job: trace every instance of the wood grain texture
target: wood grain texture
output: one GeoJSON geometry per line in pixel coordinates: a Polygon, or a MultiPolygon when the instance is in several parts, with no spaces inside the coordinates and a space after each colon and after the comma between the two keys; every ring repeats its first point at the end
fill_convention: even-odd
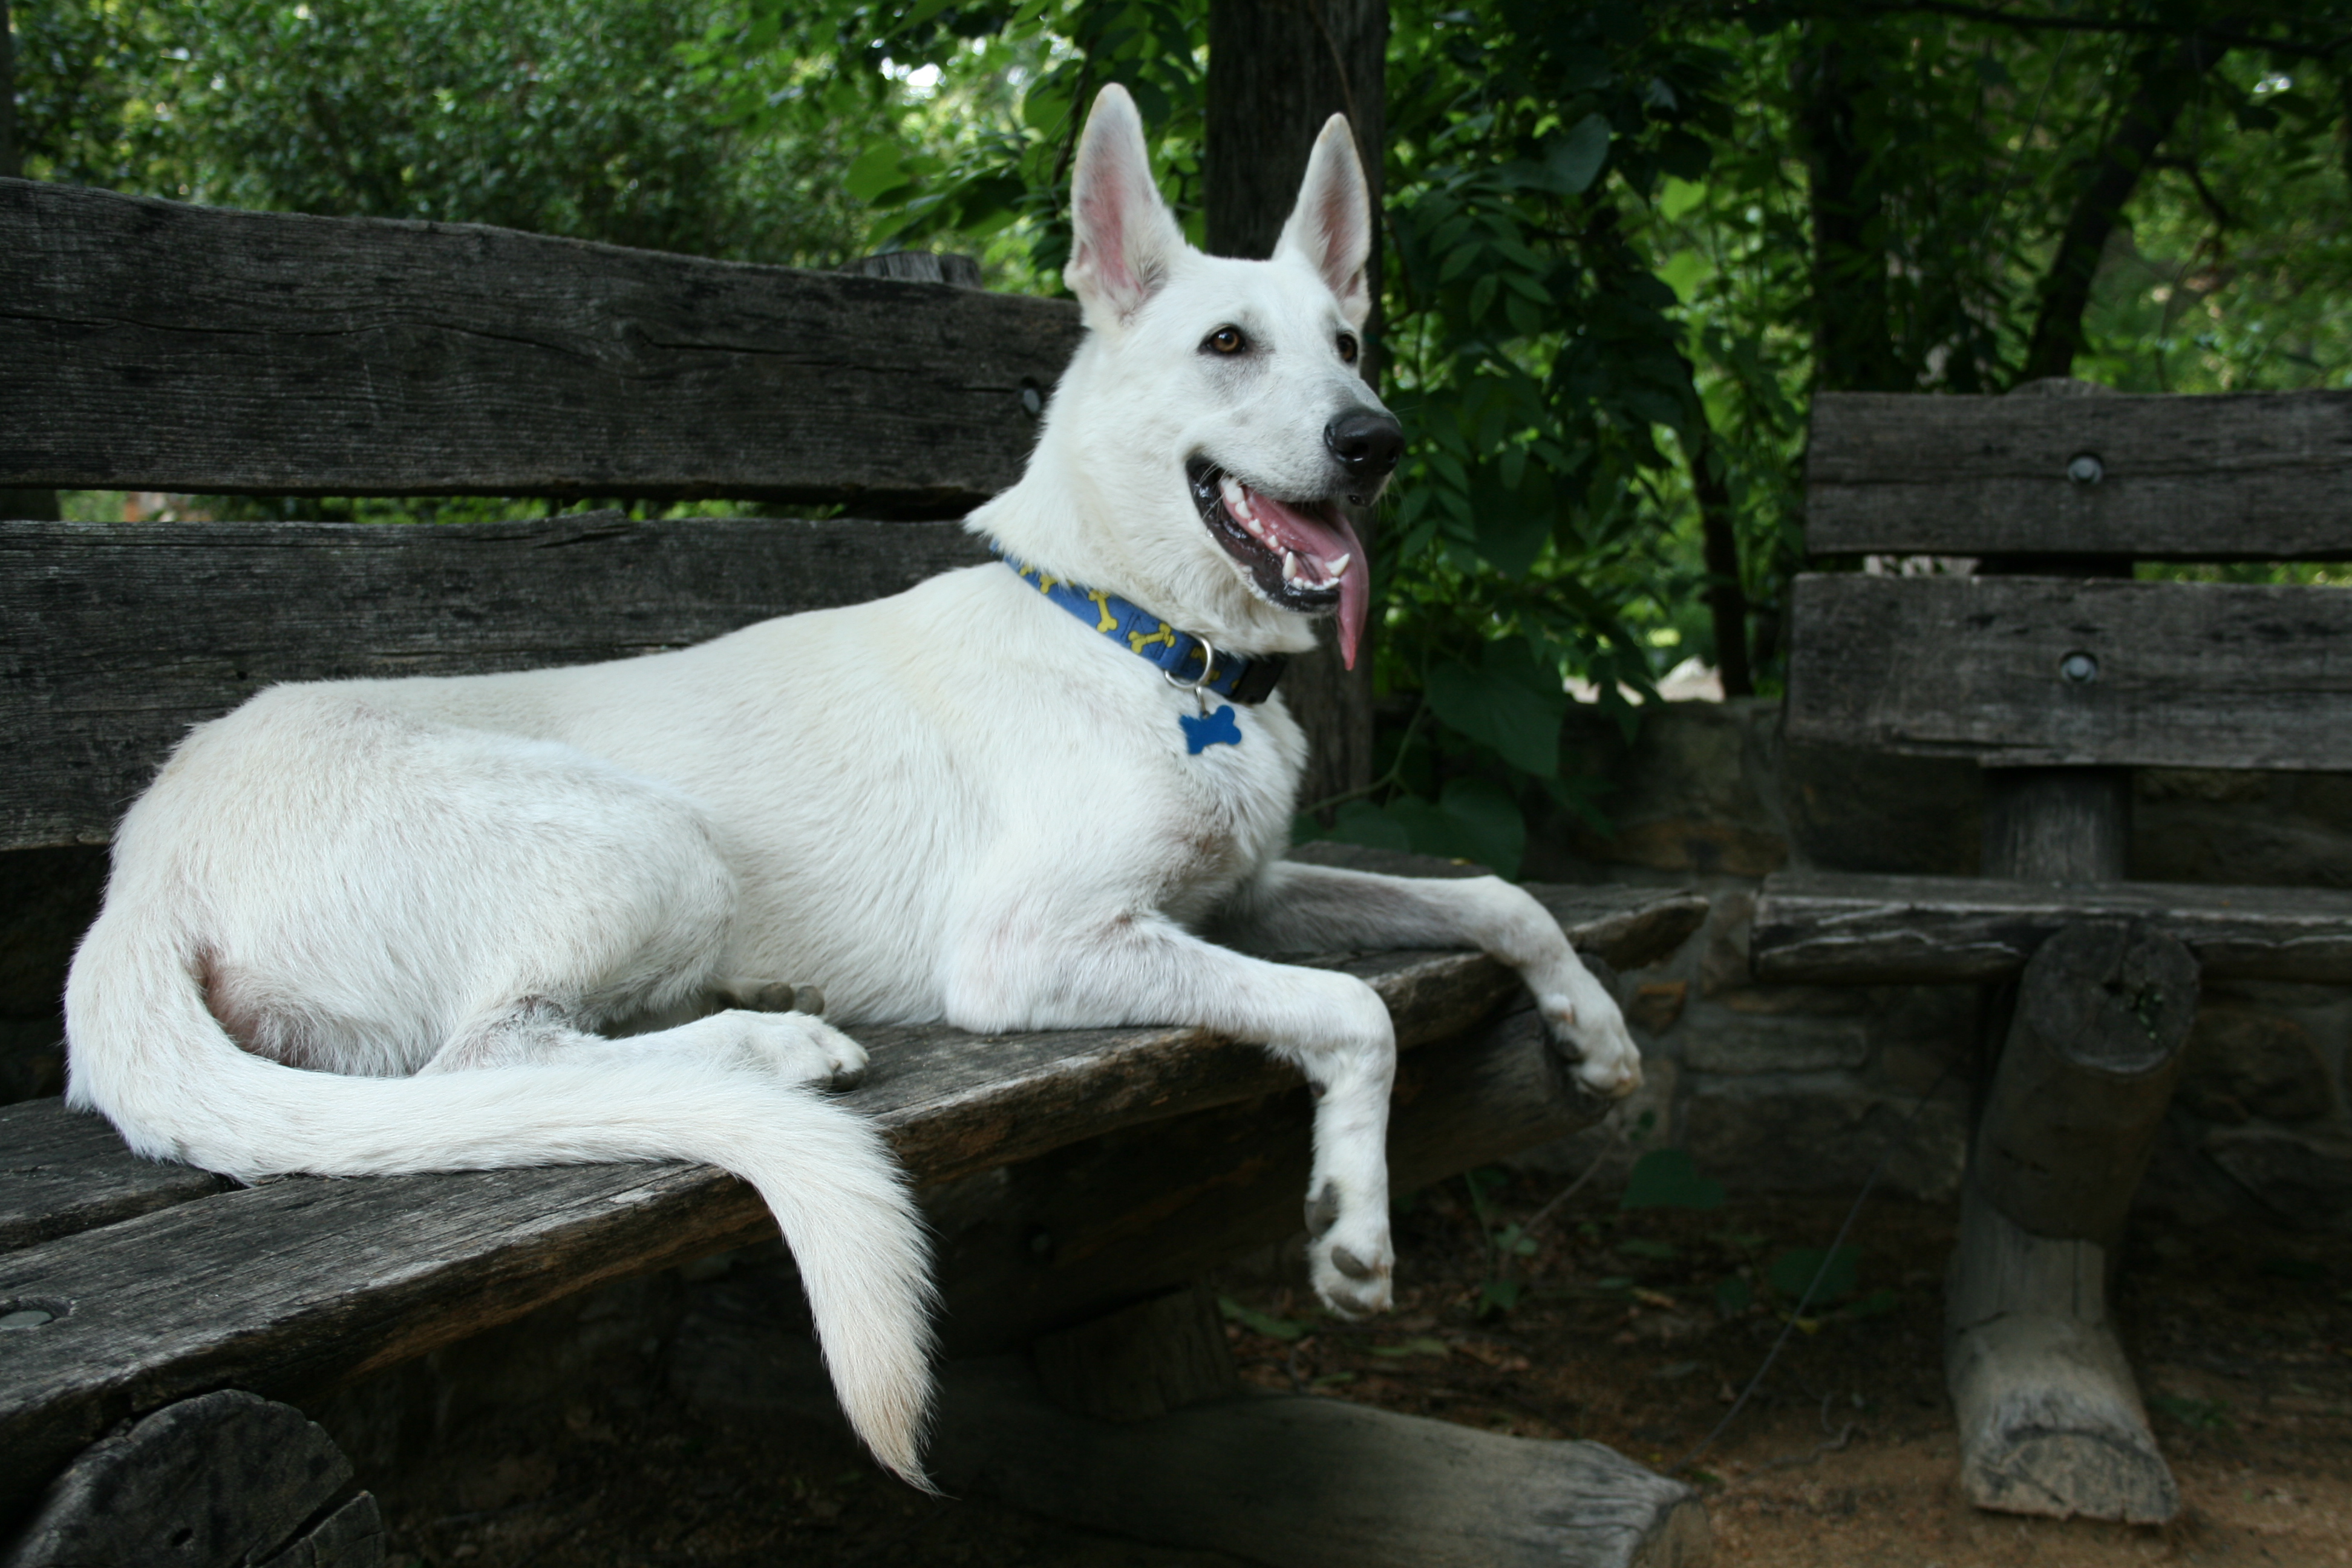
{"type": "Polygon", "coordinates": [[[292,1407],[238,1390],[222,1390],[172,1405],[83,1452],[57,1479],[0,1562],[0,1568],[95,1568],[100,1564],[149,1564],[176,1568],[239,1568],[275,1554],[352,1479],[352,1464],[325,1431],[292,1407]]]}
{"type": "Polygon", "coordinates": [[[834,500],[941,514],[968,508],[1017,479],[1037,428],[1020,398],[1024,385],[1051,389],[1081,335],[1074,304],[883,279],[721,262],[477,226],[209,209],[52,184],[1,180],[0,192],[0,486],[326,494],[487,493],[834,500]]]}
{"type": "Polygon", "coordinates": [[[1339,1400],[1305,1395],[1255,1394],[1122,1426],[1068,1414],[1045,1399],[1029,1368],[1010,1358],[951,1363],[946,1370],[936,1451],[938,1474],[951,1488],[995,1496],[1015,1507],[1160,1544],[1234,1552],[1279,1568],[1699,1568],[1711,1555],[1711,1531],[1698,1494],[1594,1442],[1521,1439],[1339,1400]]]}
{"type": "Polygon", "coordinates": [[[222,714],[269,683],[324,679],[463,674],[599,661],[689,645],[770,616],[845,605],[900,592],[941,571],[987,561],[986,547],[955,523],[698,520],[645,523],[604,511],[512,523],[425,526],[317,523],[0,523],[0,726],[12,763],[0,776],[0,849],[108,840],[114,822],[190,725],[222,714]]]}
{"type": "MultiPolygon", "coordinates": [[[[0,1519],[18,1509],[55,1468],[124,1415],[207,1389],[236,1384],[269,1394],[393,1364],[607,1279],[642,1272],[773,1232],[751,1190],[709,1167],[634,1164],[330,1181],[297,1177],[226,1193],[0,1256],[0,1299],[52,1302],[57,1321],[13,1334],[0,1365],[0,1519]]],[[[873,1055],[867,1082],[843,1101],[875,1116],[918,1182],[939,1182],[1028,1158],[1106,1131],[1291,1088],[1297,1079],[1256,1050],[1189,1029],[1149,1028],[974,1037],[946,1029],[861,1032],[873,1055]]],[[[1398,953],[1343,960],[1389,1000],[1404,1043],[1459,1033],[1517,983],[1483,954],[1398,953]]],[[[1650,909],[1685,931],[1693,899],[1632,889],[1574,890],[1574,906],[1596,912],[1587,931],[1630,952],[1656,942],[1650,909]]]]}
{"type": "Polygon", "coordinates": [[[2296,392],[2200,395],[2022,397],[1825,393],[1814,399],[1807,473],[1807,547],[1813,554],[1875,552],[1966,555],[2103,554],[2144,559],[2344,559],[2352,556],[2352,392],[2296,392]],[[2087,454],[2098,458],[2102,478],[2088,484],[2068,479],[2068,464],[2087,454]]]}
{"type": "Polygon", "coordinates": [[[2330,588],[2061,579],[1804,575],[1795,581],[1787,721],[1791,739],[1912,754],[1970,756],[1988,765],[2148,765],[2256,769],[2352,769],[2352,595],[2330,588]],[[2069,678],[2067,661],[2081,654],[2096,662],[2090,679],[2069,678]]]}
{"type": "Polygon", "coordinates": [[[2207,979],[2276,979],[2333,984],[2352,983],[2352,894],[2336,890],[2144,883],[2058,885],[1965,878],[1911,878],[1804,874],[1769,879],[1758,901],[1752,933],[1752,963],[1758,978],[1776,983],[1879,984],[2001,980],[2018,972],[2039,943],[2066,923],[2098,919],[2139,919],[2179,939],[2196,954],[2207,979]]]}
{"type": "Polygon", "coordinates": [[[2105,1303],[2107,1257],[2095,1242],[2036,1237],[2009,1220],[1971,1184],[1963,1187],[1960,1237],[1948,1288],[1946,1366],[1959,1441],[1961,1489],[1977,1508],[2059,1518],[2081,1516],[2144,1524],[2168,1522],[2179,1509],[2179,1490],[2155,1440],[2105,1303]]]}
{"type": "Polygon", "coordinates": [[[2200,994],[2199,965],[2182,942],[2144,923],[2104,921],[2070,923],[2040,944],[2024,968],[2008,1034],[1986,1093],[1971,1151],[1969,1179],[2008,1217],[2037,1236],[2095,1241],[2117,1256],[2126,1218],[2181,1069],[2200,994]]]}
{"type": "Polygon", "coordinates": [[[47,1098],[0,1107],[0,1253],[217,1194],[230,1188],[229,1179],[184,1165],[152,1162],[131,1154],[108,1123],[97,1116],[68,1112],[58,1099],[47,1098]]]}

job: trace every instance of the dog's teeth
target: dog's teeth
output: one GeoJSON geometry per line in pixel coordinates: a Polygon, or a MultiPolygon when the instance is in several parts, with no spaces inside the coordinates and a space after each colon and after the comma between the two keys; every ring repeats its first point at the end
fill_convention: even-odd
{"type": "Polygon", "coordinates": [[[1228,475],[1219,480],[1220,493],[1229,513],[1254,531],[1257,531],[1254,511],[1250,506],[1246,489],[1228,475]]]}
{"type": "Polygon", "coordinates": [[[1328,580],[1335,583],[1343,577],[1352,559],[1352,552],[1347,552],[1334,559],[1328,563],[1328,580]]]}
{"type": "Polygon", "coordinates": [[[1292,552],[1284,552],[1283,575],[1286,582],[1295,584],[1301,582],[1302,576],[1300,563],[1297,555],[1292,552]]]}

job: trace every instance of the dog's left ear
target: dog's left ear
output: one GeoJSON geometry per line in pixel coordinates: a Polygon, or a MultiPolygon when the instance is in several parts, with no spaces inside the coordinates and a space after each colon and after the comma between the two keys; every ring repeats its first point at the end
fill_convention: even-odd
{"type": "Polygon", "coordinates": [[[1185,242],[1153,181],[1139,116],[1127,90],[1114,83],[1102,89],[1083,131],[1074,166],[1072,206],[1073,248],[1063,277],[1093,324],[1106,326],[1129,320],[1164,283],[1185,242]]]}
{"type": "Polygon", "coordinates": [[[1327,121],[1313,148],[1297,203],[1276,249],[1293,249],[1315,268],[1339,300],[1349,321],[1360,328],[1370,314],[1370,301],[1366,270],[1371,241],[1371,216],[1369,193],[1349,121],[1337,113],[1327,121]]]}

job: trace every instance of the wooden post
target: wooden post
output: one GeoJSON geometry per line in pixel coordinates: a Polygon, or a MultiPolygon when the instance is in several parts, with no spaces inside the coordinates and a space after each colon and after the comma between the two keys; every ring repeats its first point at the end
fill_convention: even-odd
{"type": "MultiPolygon", "coordinates": [[[[2063,927],[2037,948],[2021,976],[1974,1140],[1962,1199],[1961,1236],[1948,1290],[1947,1372],[1959,1427],[1963,1492],[1979,1507],[2013,1512],[2162,1523],[2179,1510],[2178,1490],[2150,1432],[2132,1375],[2106,1313],[2106,1294],[2127,1211],[2178,1074],[2199,991],[2196,959],[2180,942],[2136,924],[2088,922],[2063,927]]],[[[1988,772],[1983,871],[1990,876],[2065,882],[2122,880],[2128,841],[2129,773],[2122,769],[2016,769],[1988,772]]]]}

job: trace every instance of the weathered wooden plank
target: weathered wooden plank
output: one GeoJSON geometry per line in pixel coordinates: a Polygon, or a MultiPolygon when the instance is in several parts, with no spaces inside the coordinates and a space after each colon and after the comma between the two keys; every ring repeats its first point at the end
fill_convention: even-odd
{"type": "Polygon", "coordinates": [[[986,548],[958,523],[723,520],[632,522],[614,511],[516,522],[424,527],[378,524],[17,523],[0,524],[0,729],[11,763],[0,778],[0,848],[107,841],[113,824],[189,725],[223,714],[265,685],[287,680],[473,673],[604,660],[691,644],[770,616],[898,594],[938,572],[987,560],[986,548]]]}
{"type": "Polygon", "coordinates": [[[2066,924],[2102,919],[2142,919],[2189,946],[2208,979],[2273,979],[2339,984],[2352,981],[2352,894],[2339,890],[2149,883],[2056,884],[1965,878],[1908,878],[1804,874],[1769,879],[1758,901],[1750,942],[1757,977],[1775,983],[1840,984],[1953,983],[2000,980],[2017,973],[2041,942],[2066,924]]]}
{"type": "Polygon", "coordinates": [[[1792,616],[1801,630],[1790,657],[1787,727],[1794,739],[1916,754],[1969,756],[1995,766],[2126,764],[2268,769],[2352,769],[2352,595],[2332,588],[2010,577],[1803,576],[1794,583],[1792,616]]]}
{"type": "MultiPolygon", "coordinates": [[[[772,1229],[751,1189],[706,1166],[594,1166],[347,1180],[289,1179],[183,1205],[0,1257],[0,1300],[39,1304],[55,1321],[11,1333],[0,1367],[0,1517],[7,1517],[65,1459],[124,1415],[207,1389],[236,1384],[267,1393],[400,1362],[600,1281],[685,1259],[772,1229]]],[[[1256,1051],[1192,1029],[1065,1031],[982,1039],[948,1030],[861,1032],[874,1056],[867,1083],[843,1102],[874,1114],[919,1182],[966,1175],[1119,1128],[1262,1094],[1296,1082],[1256,1051]]],[[[1464,1028],[1515,983],[1483,954],[1398,953],[1347,960],[1389,1000],[1406,1042],[1464,1028]]],[[[1594,930],[1614,931],[1614,952],[1632,957],[1656,942],[1658,926],[1632,913],[1654,905],[1686,931],[1689,896],[1597,889],[1574,890],[1580,908],[1607,908],[1594,930]]]]}
{"type": "Polygon", "coordinates": [[[2321,391],[2214,395],[2117,395],[2059,398],[1825,393],[1814,399],[1808,461],[1807,546],[1814,554],[1874,552],[1961,555],[2105,554],[2139,559],[2341,559],[2352,557],[2352,393],[2321,391]],[[2070,477],[2070,467],[2086,456],[2097,461],[2096,481],[2070,477]]]}
{"type": "Polygon", "coordinates": [[[231,1184],[227,1179],[186,1166],[149,1162],[130,1153],[110,1125],[99,1117],[68,1112],[52,1097],[0,1108],[0,1251],[11,1250],[223,1192],[231,1184]]]}
{"type": "Polygon", "coordinates": [[[1053,386],[1080,336],[1073,304],[884,279],[728,263],[477,226],[217,210],[50,184],[2,180],[0,200],[0,486],[342,494],[488,493],[836,500],[940,514],[968,507],[1016,479],[1037,428],[1022,392],[1053,386]]]}

